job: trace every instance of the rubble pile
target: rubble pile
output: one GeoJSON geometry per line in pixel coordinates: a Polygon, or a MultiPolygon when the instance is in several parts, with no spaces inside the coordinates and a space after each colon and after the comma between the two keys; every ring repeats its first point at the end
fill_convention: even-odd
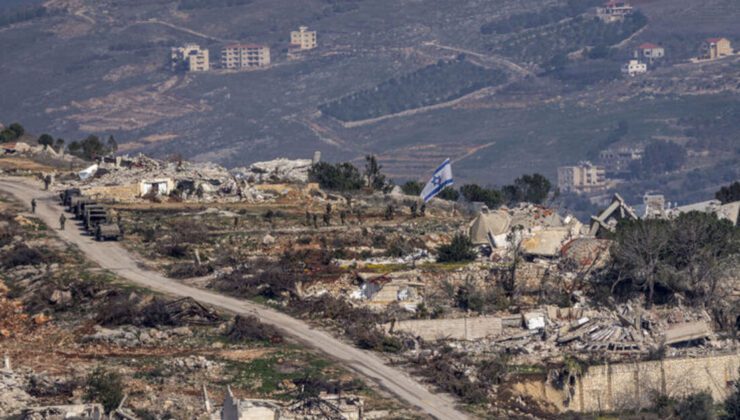
{"type": "Polygon", "coordinates": [[[125,326],[114,329],[107,328],[96,325],[94,328],[94,333],[82,337],[81,343],[103,343],[121,347],[137,347],[158,345],[173,341],[177,341],[193,335],[192,329],[185,327],[180,327],[169,329],[142,328],[131,326],[125,326]]]}
{"type": "Polygon", "coordinates": [[[309,159],[299,159],[293,160],[281,158],[274,160],[254,163],[247,167],[236,168],[231,171],[238,179],[244,179],[251,183],[304,183],[308,182],[309,171],[313,162],[309,159]]]}
{"type": "Polygon", "coordinates": [[[6,357],[0,370],[0,417],[10,416],[18,413],[25,407],[33,402],[34,398],[25,391],[25,382],[22,376],[14,372],[9,365],[9,361],[6,357]]]}
{"type": "Polygon", "coordinates": [[[276,198],[274,193],[253,188],[247,179],[239,178],[220,165],[211,163],[173,162],[160,161],[141,155],[131,158],[126,156],[102,160],[94,174],[83,180],[78,177],[61,182],[62,187],[80,187],[85,195],[111,199],[115,201],[132,201],[176,195],[180,200],[203,202],[235,202],[239,201],[260,202],[276,198]]]}
{"type": "Polygon", "coordinates": [[[711,327],[711,318],[705,311],[686,308],[666,310],[657,309],[645,310],[636,301],[618,305],[613,311],[604,307],[594,308],[587,305],[581,305],[571,308],[560,308],[553,306],[546,306],[539,310],[525,312],[520,315],[500,315],[505,328],[501,335],[482,340],[478,343],[455,343],[454,346],[479,353],[493,346],[521,356],[526,361],[561,360],[564,354],[581,354],[587,357],[603,358],[612,361],[644,358],[653,353],[664,351],[670,356],[695,355],[721,350],[731,344],[731,340],[727,341],[718,340],[711,327]]]}

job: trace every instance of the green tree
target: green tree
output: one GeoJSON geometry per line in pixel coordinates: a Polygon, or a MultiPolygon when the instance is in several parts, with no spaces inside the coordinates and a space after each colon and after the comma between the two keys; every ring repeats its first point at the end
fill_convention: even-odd
{"type": "Polygon", "coordinates": [[[90,135],[80,142],[74,141],[67,147],[70,153],[83,159],[91,161],[103,156],[110,154],[111,152],[110,148],[105,145],[96,135],[90,135]]]}
{"type": "Polygon", "coordinates": [[[503,203],[503,198],[500,192],[494,189],[483,188],[476,184],[465,184],[460,189],[460,193],[468,202],[483,202],[488,208],[493,209],[498,207],[503,203]]]}
{"type": "Polygon", "coordinates": [[[404,194],[416,196],[420,195],[424,187],[422,183],[418,181],[408,181],[402,185],[401,188],[404,194]]]}
{"type": "Polygon", "coordinates": [[[678,144],[672,142],[659,140],[652,140],[645,148],[644,154],[642,159],[638,165],[632,167],[633,171],[637,168],[637,173],[632,174],[639,178],[644,178],[653,175],[674,171],[679,169],[684,165],[687,155],[685,148],[678,144]]]}
{"type": "Polygon", "coordinates": [[[617,225],[616,242],[611,251],[613,256],[615,267],[618,272],[617,282],[613,283],[612,290],[622,280],[629,280],[634,287],[647,292],[647,305],[651,306],[653,302],[655,286],[664,279],[662,275],[663,262],[662,257],[667,253],[670,237],[668,233],[668,222],[663,220],[623,220],[617,225]]]}
{"type": "Polygon", "coordinates": [[[740,201],[740,181],[736,181],[728,186],[724,186],[719,189],[715,194],[715,198],[725,204],[737,201],[740,201]]]}
{"type": "Polygon", "coordinates": [[[465,235],[457,232],[453,237],[450,243],[441,245],[437,249],[437,262],[458,262],[471,261],[476,258],[476,254],[473,250],[473,245],[470,239],[465,235]]]}
{"type": "Polygon", "coordinates": [[[86,382],[84,398],[90,402],[97,402],[101,403],[107,412],[111,412],[117,408],[124,396],[122,380],[118,373],[106,370],[99,366],[89,375],[86,382]]]}
{"type": "Polygon", "coordinates": [[[110,135],[107,141],[106,145],[109,151],[109,153],[113,153],[117,152],[118,148],[118,145],[116,141],[113,136],[114,135],[110,135]]]}
{"type": "Polygon", "coordinates": [[[459,199],[460,195],[458,191],[453,188],[448,186],[449,187],[446,187],[441,191],[439,193],[436,197],[444,200],[451,201],[456,201],[459,199]]]}
{"type": "Polygon", "coordinates": [[[8,129],[15,133],[15,138],[18,138],[24,135],[25,131],[24,127],[20,124],[16,122],[9,125],[8,129]]]}
{"type": "Polygon", "coordinates": [[[54,139],[51,135],[47,134],[43,134],[37,140],[38,144],[43,145],[45,149],[53,145],[54,143],[54,139]]]}
{"type": "Polygon", "coordinates": [[[536,173],[531,175],[524,175],[516,179],[513,185],[507,185],[502,188],[502,193],[506,201],[512,204],[523,202],[527,202],[537,204],[542,204],[547,197],[552,187],[552,185],[548,179],[540,174],[536,173]]]}
{"type": "Polygon", "coordinates": [[[332,164],[325,162],[319,162],[311,167],[309,171],[309,179],[320,184],[321,188],[337,191],[356,191],[361,189],[364,184],[364,180],[358,169],[355,166],[348,162],[332,164]]]}
{"type": "Polygon", "coordinates": [[[373,155],[367,155],[365,158],[366,162],[365,169],[365,176],[369,187],[373,190],[387,192],[392,188],[392,184],[381,171],[382,167],[377,161],[376,157],[373,155]]]}

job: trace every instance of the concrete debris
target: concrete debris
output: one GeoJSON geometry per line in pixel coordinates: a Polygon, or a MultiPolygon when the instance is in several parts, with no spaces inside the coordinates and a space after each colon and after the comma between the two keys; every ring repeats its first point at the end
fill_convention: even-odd
{"type": "Polygon", "coordinates": [[[423,302],[423,292],[425,284],[419,280],[419,273],[415,271],[407,271],[388,274],[366,273],[358,273],[357,277],[360,284],[358,288],[350,293],[349,297],[371,307],[382,309],[393,303],[397,303],[406,310],[414,312],[419,304],[423,302]]]}
{"type": "Polygon", "coordinates": [[[165,304],[165,309],[168,313],[171,319],[185,324],[194,325],[213,325],[221,321],[221,317],[211,308],[204,305],[189,297],[177,299],[165,304]]]}
{"type": "Polygon", "coordinates": [[[306,183],[311,160],[292,161],[281,159],[276,161],[257,163],[247,169],[229,171],[223,167],[214,163],[174,162],[161,161],[141,155],[133,157],[125,156],[101,159],[99,163],[80,174],[79,179],[67,180],[59,184],[60,188],[79,187],[85,196],[122,202],[134,202],[144,200],[159,200],[170,197],[189,202],[262,202],[275,199],[287,194],[309,195],[311,188],[305,187],[297,188],[291,184],[306,183]],[[255,185],[264,182],[283,182],[282,187],[255,185]]]}
{"type": "Polygon", "coordinates": [[[109,329],[96,325],[94,327],[95,333],[82,337],[82,343],[93,343],[102,342],[117,346],[132,348],[130,347],[150,346],[173,340],[181,340],[192,335],[192,331],[186,327],[180,327],[171,329],[139,328],[131,326],[125,326],[115,329],[109,329]]]}
{"type": "Polygon", "coordinates": [[[74,418],[77,419],[83,419],[102,420],[107,418],[103,406],[100,404],[92,403],[94,404],[86,404],[64,405],[37,407],[24,409],[21,415],[21,419],[25,420],[68,419],[74,418]]]}
{"type": "Polygon", "coordinates": [[[670,345],[689,342],[691,341],[708,339],[713,336],[713,332],[710,326],[707,322],[702,320],[693,322],[682,323],[673,325],[665,331],[665,337],[664,341],[666,345],[670,345]]]}
{"type": "Polygon", "coordinates": [[[9,360],[4,358],[4,362],[7,366],[0,370],[0,417],[4,418],[19,414],[21,410],[33,402],[34,398],[25,391],[26,386],[25,382],[21,376],[17,374],[11,369],[9,360]]]}
{"type": "Polygon", "coordinates": [[[326,419],[349,420],[359,420],[363,418],[364,408],[364,403],[362,398],[350,395],[338,395],[322,393],[315,397],[305,399],[286,405],[278,401],[262,399],[248,399],[240,400],[235,397],[230,387],[228,387],[221,412],[221,420],[315,420],[326,419]]]}
{"type": "Polygon", "coordinates": [[[522,317],[524,324],[528,330],[532,330],[543,329],[545,328],[545,314],[541,312],[528,312],[522,314],[522,317]]]}
{"type": "Polygon", "coordinates": [[[617,223],[621,220],[627,219],[632,220],[637,220],[638,218],[637,214],[633,208],[629,206],[619,194],[615,194],[610,205],[597,216],[592,216],[589,235],[593,237],[601,237],[604,232],[614,232],[617,223]]]}
{"type": "Polygon", "coordinates": [[[468,230],[470,238],[475,245],[488,246],[492,249],[506,250],[517,244],[521,245],[522,251],[526,254],[534,256],[552,257],[557,256],[562,246],[568,241],[581,235],[582,225],[575,217],[570,216],[562,217],[552,210],[544,207],[530,204],[523,204],[511,209],[503,208],[491,210],[484,206],[476,218],[471,221],[468,230]]]}
{"type": "Polygon", "coordinates": [[[308,182],[309,171],[313,163],[311,159],[301,159],[293,160],[281,158],[274,160],[254,163],[246,168],[237,168],[230,171],[239,179],[244,179],[251,183],[304,183],[308,182]]]}

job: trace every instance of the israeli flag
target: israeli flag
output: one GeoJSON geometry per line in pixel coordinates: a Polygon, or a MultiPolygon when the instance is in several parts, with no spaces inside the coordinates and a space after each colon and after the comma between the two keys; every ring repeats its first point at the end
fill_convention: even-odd
{"type": "Polygon", "coordinates": [[[453,178],[450,159],[448,158],[436,169],[430,180],[426,185],[420,195],[425,203],[429,201],[446,187],[453,184],[453,178]]]}

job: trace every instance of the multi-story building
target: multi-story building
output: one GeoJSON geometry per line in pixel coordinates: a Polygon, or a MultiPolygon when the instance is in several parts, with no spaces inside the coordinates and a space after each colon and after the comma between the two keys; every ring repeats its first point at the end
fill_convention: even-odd
{"type": "Polygon", "coordinates": [[[209,53],[208,49],[204,49],[196,44],[186,44],[182,47],[171,49],[171,66],[174,71],[182,70],[194,72],[199,71],[208,71],[210,68],[209,57],[209,53]]]}
{"type": "Polygon", "coordinates": [[[313,49],[317,47],[317,35],[316,31],[309,31],[307,26],[300,26],[298,31],[291,31],[291,44],[297,46],[302,50],[308,50],[313,49]]]}
{"type": "Polygon", "coordinates": [[[271,62],[270,53],[270,48],[264,45],[248,44],[232,44],[224,47],[221,52],[221,67],[228,69],[242,69],[268,66],[271,62]]]}
{"type": "Polygon", "coordinates": [[[606,179],[604,167],[594,165],[590,162],[581,162],[575,166],[564,166],[558,168],[558,186],[561,191],[569,192],[586,193],[605,188],[606,186],[606,179]]]}
{"type": "Polygon", "coordinates": [[[631,77],[637,76],[637,75],[647,73],[647,65],[639,60],[631,60],[622,66],[621,72],[631,77]]]}
{"type": "Polygon", "coordinates": [[[647,59],[652,63],[654,60],[662,58],[665,56],[665,52],[664,48],[652,43],[643,43],[636,48],[634,52],[634,59],[647,59]]]}
{"type": "Polygon", "coordinates": [[[623,148],[609,149],[604,150],[599,153],[599,163],[604,167],[607,174],[619,175],[629,172],[631,163],[635,161],[641,160],[644,154],[644,149],[640,148],[636,148],[622,147],[623,148]]]}
{"type": "Polygon", "coordinates": [[[726,38],[708,38],[702,45],[702,50],[703,58],[712,60],[716,59],[733,54],[733,50],[730,41],[726,38]]]}
{"type": "Polygon", "coordinates": [[[603,7],[597,8],[597,15],[603,22],[609,23],[623,21],[625,17],[633,13],[634,9],[629,3],[614,1],[608,1],[603,7]]]}

